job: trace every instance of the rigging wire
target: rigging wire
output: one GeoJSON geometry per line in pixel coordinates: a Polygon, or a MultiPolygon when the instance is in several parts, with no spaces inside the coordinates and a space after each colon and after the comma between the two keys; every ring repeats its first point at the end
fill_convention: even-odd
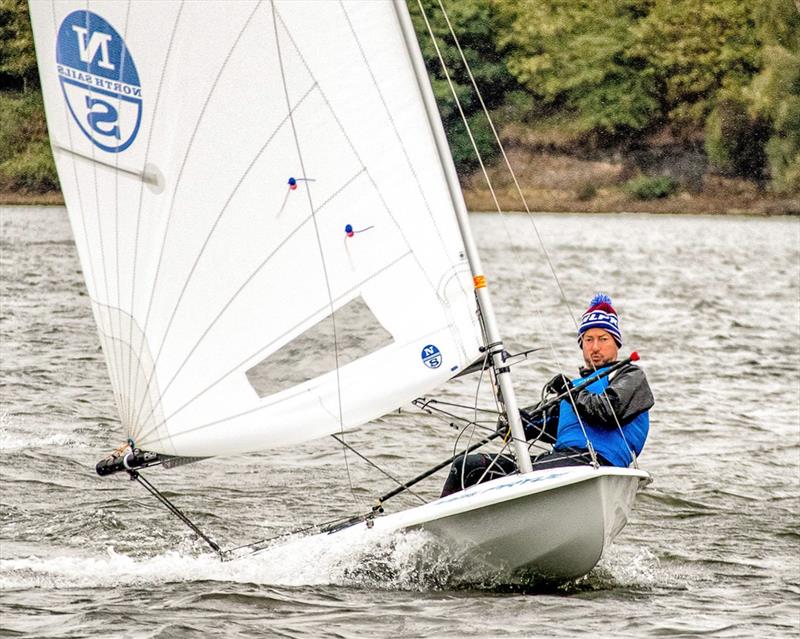
{"type": "MultiPolygon", "coordinates": [[[[512,167],[488,110],[473,75],[469,64],[465,57],[442,0],[437,0],[461,59],[473,87],[480,102],[482,109],[489,124],[498,147],[526,212],[526,216],[533,228],[558,289],[562,300],[577,331],[578,327],[577,317],[570,305],[544,242],[520,185],[515,172],[512,167]]],[[[603,389],[602,394],[608,405],[616,426],[626,446],[631,452],[634,467],[638,469],[638,461],[634,451],[628,444],[618,418],[605,389],[603,389]]],[[[586,433],[583,421],[578,413],[574,399],[571,392],[568,396],[585,438],[593,460],[596,464],[596,456],[591,442],[586,433]]],[[[592,364],[593,371],[597,373],[597,367],[592,364]]]]}
{"type": "MultiPolygon", "coordinates": [[[[570,305],[563,288],[543,239],[536,224],[515,172],[512,167],[485,103],[481,92],[478,87],[469,64],[466,59],[457,36],[453,28],[442,0],[437,0],[451,35],[460,55],[462,62],[477,96],[502,156],[525,210],[527,218],[531,223],[552,275],[559,290],[562,302],[566,307],[570,318],[578,329],[576,317],[570,305]]],[[[490,181],[484,170],[487,182],[490,181]]],[[[494,199],[494,191],[492,193],[494,199]]]]}
{"type": "MultiPolygon", "coordinates": [[[[437,1],[474,90],[489,124],[498,147],[526,212],[526,216],[533,228],[554,280],[559,290],[561,299],[577,331],[578,327],[577,318],[570,305],[540,232],[535,222],[531,211],[484,100],[445,8],[442,0],[437,1]]],[[[486,169],[445,63],[421,0],[416,0],[427,27],[433,45],[474,151],[496,207],[501,216],[512,249],[519,264],[523,263],[517,254],[506,221],[505,217],[486,169]]],[[[573,395],[569,392],[568,397],[577,418],[588,447],[594,465],[598,464],[595,452],[577,408],[573,395]]],[[[626,440],[619,420],[604,388],[602,395],[608,404],[616,426],[632,455],[634,467],[638,469],[638,459],[626,440]]],[[[552,342],[548,336],[548,344],[559,370],[563,375],[563,368],[557,356],[552,342]]],[[[541,311],[537,305],[536,311],[541,325],[545,326],[541,311]]],[[[523,277],[531,294],[533,294],[528,278],[523,277]]],[[[597,368],[592,364],[595,373],[597,368]]]]}
{"type": "MultiPolygon", "coordinates": [[[[494,187],[486,169],[482,156],[478,148],[451,77],[432,28],[426,12],[421,0],[416,0],[426,25],[429,36],[437,55],[439,62],[464,125],[488,188],[497,211],[500,215],[509,241],[509,246],[514,254],[515,262],[520,265],[524,263],[517,250],[507,224],[505,214],[498,201],[494,187]]],[[[560,364],[556,355],[554,346],[546,330],[544,332],[554,358],[561,369],[560,364]]],[[[531,297],[535,299],[535,295],[529,280],[523,270],[523,277],[531,297]]],[[[540,323],[544,326],[543,318],[537,305],[536,310],[540,319],[540,323]]],[[[481,103],[484,108],[484,113],[489,116],[481,97],[481,103]]],[[[463,63],[468,67],[462,51],[461,53],[463,63]]],[[[477,86],[473,83],[476,93],[481,95],[477,86]]],[[[440,2],[444,16],[446,16],[446,12],[440,2]]],[[[555,276],[554,268],[550,262],[551,270],[555,276]]],[[[498,145],[503,147],[498,138],[496,138],[498,145]]]]}
{"type": "Polygon", "coordinates": [[[426,500],[406,486],[403,482],[378,465],[356,449],[350,444],[341,439],[336,435],[331,435],[332,438],[338,442],[345,448],[351,450],[352,452],[371,466],[402,487],[415,497],[420,500],[423,504],[427,503],[426,500]]]}
{"type": "MultiPolygon", "coordinates": [[[[482,383],[484,373],[486,369],[486,365],[489,355],[489,349],[485,349],[484,359],[476,386],[472,427],[465,449],[469,449],[472,442],[473,435],[475,434],[475,425],[478,419],[478,405],[480,388],[482,383]]],[[[464,476],[465,472],[467,455],[466,453],[462,456],[461,475],[461,485],[464,486],[464,476]]],[[[467,424],[459,435],[454,444],[454,456],[461,436],[471,424],[467,424]]],[[[496,402],[496,392],[493,384],[493,392],[496,402]]],[[[486,337],[484,332],[484,341],[486,341],[486,337]]],[[[482,321],[480,326],[484,327],[482,321]]]]}
{"type": "MultiPolygon", "coordinates": [[[[339,346],[335,314],[334,297],[324,250],[315,211],[310,185],[305,190],[308,201],[310,211],[324,279],[329,302],[333,338],[336,384],[338,416],[341,437],[344,438],[344,426],[340,369],[339,346]]],[[[276,51],[287,108],[289,112],[289,119],[302,174],[308,175],[303,156],[290,100],[279,35],[277,9],[273,0],[271,4],[272,21],[274,30],[276,51]]],[[[346,448],[342,448],[347,478],[351,493],[354,502],[359,503],[353,484],[347,456],[346,448]]]]}
{"type": "MultiPolygon", "coordinates": [[[[435,50],[442,70],[444,74],[478,162],[497,211],[500,215],[509,241],[509,245],[514,255],[516,263],[521,265],[524,263],[515,246],[506,221],[505,215],[499,203],[491,180],[486,169],[483,159],[475,141],[472,131],[455,88],[424,7],[421,0],[416,0],[427,28],[428,33],[435,50]]],[[[552,341],[545,329],[545,336],[550,350],[559,370],[563,374],[563,367],[558,358],[552,341]]],[[[530,282],[523,272],[523,277],[531,297],[535,298],[530,282]]],[[[536,310],[539,319],[540,325],[544,326],[544,319],[537,305],[536,310]]],[[[481,100],[485,115],[489,118],[489,114],[482,99],[481,100]]],[[[463,63],[468,67],[466,60],[459,46],[463,63]]],[[[473,86],[478,95],[480,92],[473,79],[473,86]]],[[[446,11],[440,1],[440,6],[445,17],[446,11]]],[[[496,137],[498,145],[502,147],[500,140],[496,137]]],[[[550,262],[551,269],[555,277],[555,272],[550,262]]],[[[579,423],[583,426],[580,416],[578,416],[579,423]]],[[[452,26],[450,26],[450,30],[453,35],[452,26]]],[[[593,454],[593,461],[597,462],[593,454]]]]}
{"type": "Polygon", "coordinates": [[[201,538],[223,559],[225,555],[217,543],[210,538],[164,495],[157,489],[140,473],[136,471],[129,471],[130,478],[136,481],[146,489],[152,495],[159,501],[172,513],[180,519],[201,538]]]}

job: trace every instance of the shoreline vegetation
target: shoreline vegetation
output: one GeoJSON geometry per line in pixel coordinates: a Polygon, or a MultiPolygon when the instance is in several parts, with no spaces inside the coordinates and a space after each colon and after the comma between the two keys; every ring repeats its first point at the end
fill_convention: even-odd
{"type": "MultiPolygon", "coordinates": [[[[582,161],[568,155],[555,155],[540,153],[512,153],[512,164],[531,212],[566,213],[603,213],[628,212],[680,214],[795,215],[800,215],[800,199],[766,193],[751,181],[706,175],[699,191],[680,190],[666,197],[643,199],[627,194],[620,184],[618,176],[624,172],[622,165],[609,162],[582,161]]],[[[524,206],[504,164],[487,167],[497,197],[503,212],[524,212],[524,206]]],[[[462,178],[461,185],[468,210],[493,212],[497,209],[481,172],[462,178]]],[[[57,206],[65,204],[61,192],[56,190],[41,193],[0,191],[0,206],[34,205],[57,206]]]]}
{"type": "MultiPolygon", "coordinates": [[[[449,17],[532,212],[618,212],[800,215],[800,0],[595,0],[571,4],[558,0],[460,0],[448,4],[449,17]]],[[[48,138],[26,0],[0,1],[0,205],[63,204],[48,138]]],[[[525,208],[508,173],[450,30],[435,0],[422,1],[475,143],[485,163],[502,210],[521,211],[525,208]]],[[[497,210],[417,2],[408,2],[469,211],[497,210]]]]}

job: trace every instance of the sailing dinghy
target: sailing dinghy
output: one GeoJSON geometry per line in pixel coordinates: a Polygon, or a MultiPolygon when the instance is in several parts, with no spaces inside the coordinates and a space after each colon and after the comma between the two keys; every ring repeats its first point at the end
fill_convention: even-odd
{"type": "Polygon", "coordinates": [[[347,1],[133,2],[33,1],[30,8],[51,142],[85,280],[127,444],[97,467],[105,475],[120,469],[141,480],[139,469],[286,447],[361,426],[442,385],[478,361],[487,361],[513,436],[511,444],[520,472],[414,508],[384,516],[381,509],[320,534],[422,529],[510,574],[525,572],[564,580],[588,573],[626,522],[638,488],[650,478],[641,470],[588,466],[532,471],[506,357],[467,214],[414,31],[404,1],[347,1]]]}

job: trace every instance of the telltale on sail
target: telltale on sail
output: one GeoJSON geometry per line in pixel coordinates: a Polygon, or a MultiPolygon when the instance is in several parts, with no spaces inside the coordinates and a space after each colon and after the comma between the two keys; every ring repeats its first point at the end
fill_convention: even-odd
{"type": "Polygon", "coordinates": [[[188,2],[65,1],[31,2],[30,10],[49,132],[61,184],[126,443],[96,467],[99,475],[128,472],[225,558],[229,556],[139,474],[142,468],[291,446],[361,426],[442,386],[477,362],[489,369],[512,434],[504,442],[517,459],[520,475],[471,487],[462,493],[382,517],[381,499],[372,511],[328,532],[347,536],[365,526],[390,531],[421,528],[487,555],[507,572],[532,569],[561,579],[586,573],[625,522],[637,489],[650,477],[637,469],[580,468],[542,474],[532,472],[507,358],[452,159],[407,6],[403,0],[188,2]],[[345,320],[352,303],[367,310],[345,320]],[[487,522],[502,511],[503,530],[487,522]]]}

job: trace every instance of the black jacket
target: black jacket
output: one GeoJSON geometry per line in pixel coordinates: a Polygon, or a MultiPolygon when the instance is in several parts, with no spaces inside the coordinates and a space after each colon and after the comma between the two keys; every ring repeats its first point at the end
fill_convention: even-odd
{"type": "MultiPolygon", "coordinates": [[[[654,406],[654,399],[643,370],[631,363],[620,368],[609,376],[609,383],[603,394],[596,394],[584,389],[572,394],[579,417],[595,425],[612,428],[623,425],[654,406]]],[[[559,413],[559,403],[542,413],[536,405],[525,408],[520,411],[527,440],[543,437],[544,441],[552,443],[556,439],[559,413]]],[[[580,368],[580,374],[583,379],[593,373],[594,369],[580,368]]],[[[545,386],[552,387],[555,380],[561,376],[557,376],[545,386]]]]}

